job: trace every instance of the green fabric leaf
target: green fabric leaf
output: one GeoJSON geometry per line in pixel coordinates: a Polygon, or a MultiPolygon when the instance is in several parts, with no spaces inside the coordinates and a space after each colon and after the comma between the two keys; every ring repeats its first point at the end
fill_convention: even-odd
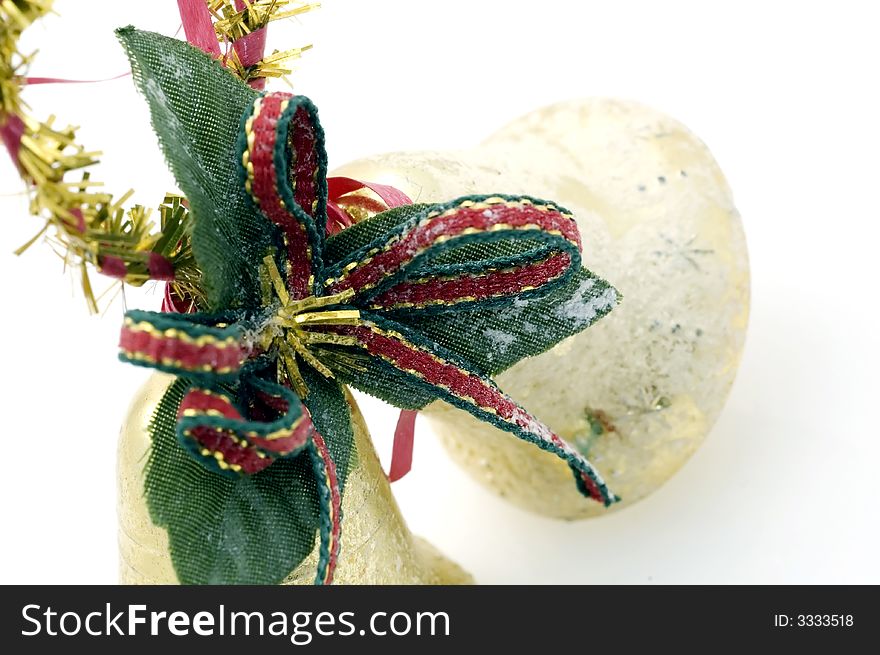
{"type": "Polygon", "coordinates": [[[194,255],[202,272],[210,309],[255,308],[260,300],[257,265],[273,241],[273,232],[265,219],[251,206],[239,179],[236,144],[242,115],[258,95],[206,54],[183,41],[127,27],[117,30],[117,35],[130,59],[134,81],[148,102],[153,126],[169,165],[182,191],[189,201],[194,223],[193,234],[194,255]]]}
{"type": "Polygon", "coordinates": [[[347,401],[343,387],[337,380],[325,378],[309,366],[303,365],[300,370],[309,392],[302,402],[308,408],[312,422],[317,432],[323,436],[335,465],[340,487],[340,491],[344,490],[344,484],[356,453],[350,406],[347,401]]]}
{"type": "Polygon", "coordinates": [[[151,426],[152,446],[145,474],[145,492],[152,523],[167,529],[172,561],[179,580],[182,584],[278,584],[312,551],[319,522],[319,509],[311,462],[306,452],[292,459],[280,459],[260,473],[232,480],[206,470],[180,446],[175,435],[177,408],[191,383],[179,379],[169,388],[158,407],[151,426]]]}
{"type": "Polygon", "coordinates": [[[610,312],[620,300],[620,293],[607,282],[585,269],[580,269],[566,283],[549,294],[538,297],[509,299],[482,309],[443,314],[420,314],[416,311],[388,315],[396,321],[404,324],[472,363],[481,371],[490,375],[498,374],[522,359],[545,352],[564,339],[582,331],[610,312]]]}

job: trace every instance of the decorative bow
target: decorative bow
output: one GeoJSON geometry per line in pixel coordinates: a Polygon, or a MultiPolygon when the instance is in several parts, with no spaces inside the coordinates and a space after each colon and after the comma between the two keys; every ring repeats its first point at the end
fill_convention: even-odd
{"type": "MultiPolygon", "coordinates": [[[[501,195],[469,196],[438,205],[412,205],[386,211],[327,237],[327,160],[316,108],[306,97],[272,92],[253,97],[243,114],[234,150],[240,194],[247,198],[247,210],[214,211],[214,230],[234,230],[260,246],[247,252],[216,252],[200,245],[198,230],[193,236],[196,256],[237,258],[241,269],[236,282],[214,292],[212,312],[193,315],[128,311],[120,340],[120,359],[170,372],[186,380],[176,414],[175,435],[190,457],[212,472],[230,478],[261,477],[285,461],[308,459],[320,513],[320,555],[316,583],[330,583],[339,551],[342,488],[352,440],[351,415],[340,383],[348,384],[405,409],[419,409],[438,398],[568,461],[581,493],[607,505],[616,500],[592,464],[498,388],[490,376],[526,355],[538,353],[586,326],[614,306],[615,290],[581,267],[580,237],[573,216],[556,204],[528,197],[501,195]],[[238,211],[238,225],[219,221],[238,211]]],[[[169,158],[187,195],[188,171],[181,171],[172,153],[169,158]]],[[[132,38],[122,35],[134,64],[142,63],[132,38]]],[[[198,229],[203,218],[195,201],[192,207],[198,229]]],[[[135,73],[142,84],[149,71],[135,73]]],[[[224,260],[217,269],[231,270],[224,260]]]]}

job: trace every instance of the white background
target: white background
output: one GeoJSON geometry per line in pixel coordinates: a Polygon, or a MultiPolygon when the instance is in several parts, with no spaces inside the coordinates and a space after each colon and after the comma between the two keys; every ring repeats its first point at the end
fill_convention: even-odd
{"type": "MultiPolygon", "coordinates": [[[[326,0],[321,10],[270,29],[270,49],[314,42],[294,77],[296,91],[311,96],[320,107],[332,166],[378,151],[471,146],[511,119],[553,101],[590,94],[639,99],[680,119],[707,143],[726,172],[745,222],[753,275],[752,317],[742,367],[725,411],[701,450],[663,489],[631,508],[597,520],[567,524],[526,514],[487,493],[452,465],[423,422],[418,429],[413,473],[394,488],[409,525],[487,583],[735,583],[880,582],[880,530],[875,496],[880,448],[876,414],[880,352],[876,283],[880,209],[880,103],[877,96],[878,18],[870,2],[581,2],[326,0]]],[[[2,400],[0,462],[0,581],[7,583],[112,583],[116,580],[115,445],[119,423],[145,371],[116,362],[116,343],[123,307],[118,297],[101,318],[89,316],[75,280],[43,243],[17,258],[11,252],[40,227],[29,215],[12,167],[0,156],[2,400]]],[[[106,154],[96,176],[117,193],[135,187],[138,201],[154,206],[171,183],[149,127],[145,105],[128,78],[96,85],[33,87],[25,93],[37,116],[57,112],[61,121],[82,125],[81,140],[106,154]]],[[[111,28],[129,23],[173,35],[177,27],[176,2],[57,1],[60,19],[48,19],[26,33],[25,47],[42,49],[31,74],[101,79],[127,70],[111,28]]],[[[364,403],[377,447],[387,464],[395,413],[376,403],[364,403]]],[[[158,293],[128,293],[129,306],[158,308],[158,293]]]]}

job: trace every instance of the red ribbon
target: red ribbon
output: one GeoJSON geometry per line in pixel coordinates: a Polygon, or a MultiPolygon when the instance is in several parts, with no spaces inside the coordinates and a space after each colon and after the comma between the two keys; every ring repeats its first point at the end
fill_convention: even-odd
{"type": "MultiPolygon", "coordinates": [[[[236,40],[233,44],[233,48],[239,59],[242,66],[246,68],[251,66],[262,60],[265,52],[266,42],[266,28],[264,27],[236,40]]],[[[257,78],[250,81],[248,85],[257,90],[264,90],[266,81],[266,78],[257,78]]],[[[244,0],[235,0],[235,6],[238,11],[242,11],[246,9],[248,5],[244,0]]]]}
{"type": "MultiPolygon", "coordinates": [[[[327,207],[328,215],[327,230],[329,234],[333,234],[346,227],[350,227],[352,223],[350,215],[337,204],[343,196],[365,188],[374,192],[382,201],[388,209],[413,204],[412,200],[401,191],[391,186],[357,180],[352,178],[338,176],[328,178],[328,198],[327,207]]],[[[369,198],[364,200],[369,202],[369,198]]]]}
{"type": "Polygon", "coordinates": [[[390,209],[414,203],[406,194],[392,186],[362,181],[347,177],[337,176],[328,178],[328,196],[337,200],[342,196],[364,188],[372,190],[385,204],[390,209]]]}
{"type": "Polygon", "coordinates": [[[219,59],[221,55],[220,47],[208,7],[204,0],[178,0],[178,6],[186,38],[189,43],[199,48],[213,57],[219,59]]]}
{"type": "Polygon", "coordinates": [[[414,445],[414,437],[415,421],[418,414],[417,410],[401,410],[395,431],[392,453],[391,464],[388,475],[389,482],[395,482],[411,471],[414,445]]]}
{"type": "MultiPolygon", "coordinates": [[[[328,233],[352,225],[351,217],[337,203],[343,196],[362,189],[369,189],[379,197],[388,209],[413,204],[411,199],[403,192],[391,186],[339,176],[328,178],[328,233]]],[[[177,0],[186,40],[215,58],[221,58],[221,51],[209,10],[204,0],[177,0]]],[[[388,477],[391,482],[399,480],[411,470],[414,444],[414,430],[417,411],[402,409],[396,428],[388,477]]],[[[236,41],[233,46],[243,67],[251,66],[263,58],[266,42],[266,29],[262,28],[236,41]]],[[[18,155],[25,126],[19,116],[9,115],[0,127],[0,136],[14,163],[18,165],[18,155]]],[[[187,313],[195,311],[194,303],[175,294],[171,285],[166,284],[161,308],[164,312],[187,313]]],[[[128,72],[101,80],[80,80],[45,77],[29,77],[24,80],[29,85],[57,83],[89,83],[114,80],[131,74],[128,72]]],[[[102,264],[102,273],[123,277],[126,271],[124,261],[114,262],[115,258],[107,257],[102,264]]],[[[260,91],[265,87],[265,78],[259,78],[249,84],[260,91]]],[[[246,7],[244,0],[235,0],[236,8],[240,11],[246,7]]],[[[167,273],[156,277],[168,279],[167,273]]]]}
{"type": "MultiPolygon", "coordinates": [[[[178,0],[178,5],[184,31],[187,41],[217,59],[223,58],[218,38],[207,6],[204,0],[178,0]]],[[[264,58],[266,42],[266,28],[264,27],[236,40],[233,44],[233,48],[242,66],[246,68],[254,65],[264,58]]],[[[265,78],[257,78],[250,81],[249,85],[254,89],[261,90],[265,89],[265,78]]],[[[235,0],[236,11],[244,11],[249,5],[243,0],[235,0]]]]}
{"type": "MultiPolygon", "coordinates": [[[[342,176],[328,178],[327,231],[331,234],[352,225],[350,215],[338,205],[343,196],[365,188],[374,192],[389,209],[414,203],[406,194],[392,186],[362,181],[342,176]]],[[[215,57],[220,58],[220,49],[207,7],[202,0],[177,0],[187,41],[215,57]]],[[[416,411],[402,410],[396,427],[388,479],[393,482],[402,478],[411,470],[414,444],[414,432],[416,411]]],[[[242,65],[246,67],[255,64],[263,58],[266,41],[266,27],[235,41],[233,47],[242,65]]],[[[168,284],[162,304],[162,311],[180,311],[187,303],[176,297],[168,284]]],[[[265,87],[265,78],[259,78],[249,84],[260,91],[265,87]]],[[[236,8],[240,11],[247,7],[244,0],[235,0],[236,8]]],[[[192,304],[188,305],[192,312],[192,304]]]]}
{"type": "MultiPolygon", "coordinates": [[[[21,117],[9,114],[0,126],[0,137],[15,165],[18,166],[18,157],[21,145],[21,139],[26,129],[21,117]]],[[[22,82],[26,85],[35,85],[60,83],[67,84],[81,84],[103,82],[114,80],[130,75],[130,71],[112,77],[101,79],[83,80],[49,77],[25,77],[22,82]]]]}
{"type": "MultiPolygon", "coordinates": [[[[340,176],[328,178],[328,232],[332,233],[352,224],[350,216],[338,205],[338,201],[345,195],[365,188],[373,191],[389,209],[405,205],[412,204],[412,200],[403,192],[391,186],[368,182],[340,176]]],[[[390,468],[388,474],[389,482],[396,482],[411,471],[414,446],[414,436],[415,422],[418,412],[413,410],[401,410],[395,431],[390,468]]],[[[175,294],[170,283],[165,288],[161,312],[190,313],[196,310],[194,303],[175,294]]]]}
{"type": "Polygon", "coordinates": [[[127,71],[111,77],[99,79],[75,79],[48,77],[26,77],[22,79],[26,85],[56,84],[56,83],[67,84],[85,84],[111,81],[131,75],[131,71],[127,71]]]}
{"type": "Polygon", "coordinates": [[[21,139],[25,130],[25,125],[21,118],[13,114],[8,114],[5,118],[0,126],[0,136],[15,165],[19,166],[18,156],[21,145],[21,139]]]}
{"type": "MultiPolygon", "coordinates": [[[[328,233],[351,225],[350,216],[339,206],[338,201],[345,195],[365,188],[371,190],[384,202],[388,209],[413,204],[413,202],[406,194],[392,186],[362,181],[351,178],[338,176],[328,178],[328,233]]],[[[389,482],[396,482],[411,471],[414,446],[414,436],[415,422],[418,412],[414,410],[401,410],[395,431],[390,468],[388,474],[389,482]]]]}
{"type": "Polygon", "coordinates": [[[181,296],[175,292],[171,284],[166,283],[161,308],[161,312],[176,313],[195,313],[197,310],[196,304],[193,299],[181,296]]]}

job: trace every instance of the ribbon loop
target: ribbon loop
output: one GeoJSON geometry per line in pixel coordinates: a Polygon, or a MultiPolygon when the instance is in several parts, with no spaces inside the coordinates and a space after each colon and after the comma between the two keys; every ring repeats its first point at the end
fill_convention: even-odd
{"type": "Polygon", "coordinates": [[[337,475],[335,464],[323,437],[315,431],[308,451],[311,458],[321,507],[320,540],[318,563],[314,585],[328,585],[332,583],[340,548],[341,524],[342,519],[340,486],[337,475]]]}
{"type": "Polygon", "coordinates": [[[446,311],[522,295],[546,293],[565,281],[572,272],[580,267],[580,237],[572,215],[551,203],[527,197],[494,195],[465,197],[440,206],[429,206],[327,269],[323,286],[330,293],[352,288],[357,292],[358,304],[374,310],[417,310],[446,311]]]}
{"type": "Polygon", "coordinates": [[[241,168],[245,190],[267,220],[279,228],[282,245],[282,259],[291,296],[296,299],[319,294],[315,284],[315,272],[322,269],[322,248],[326,229],[327,199],[327,159],[324,147],[324,134],[318,119],[317,110],[308,98],[284,93],[267,93],[258,98],[243,118],[239,144],[241,168]]]}
{"type": "Polygon", "coordinates": [[[385,208],[390,209],[413,204],[411,199],[403,192],[391,186],[369,182],[341,176],[328,177],[328,199],[327,208],[328,212],[327,235],[335,234],[353,224],[351,215],[342,205],[350,207],[359,207],[368,210],[378,205],[381,212],[383,202],[385,208]],[[368,189],[377,195],[382,203],[378,203],[369,197],[352,195],[363,189],[368,189]]]}

